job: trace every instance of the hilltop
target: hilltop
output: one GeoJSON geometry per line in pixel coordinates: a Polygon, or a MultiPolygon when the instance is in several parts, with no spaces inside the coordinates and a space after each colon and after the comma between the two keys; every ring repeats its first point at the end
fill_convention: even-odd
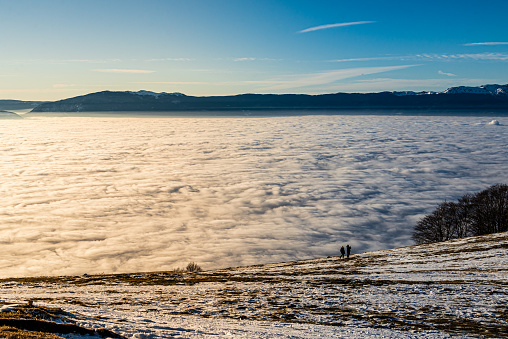
{"type": "Polygon", "coordinates": [[[192,111],[222,111],[245,110],[259,111],[264,110],[343,109],[475,109],[508,110],[508,85],[486,85],[477,87],[467,87],[463,86],[450,88],[442,92],[391,92],[369,93],[341,93],[316,95],[296,94],[243,94],[228,96],[190,96],[180,93],[156,93],[148,91],[126,91],[122,92],[104,91],[52,102],[42,103],[33,109],[31,113],[52,112],[107,112],[130,111],[159,112],[192,111]]]}
{"type": "Polygon", "coordinates": [[[502,338],[508,336],[508,313],[506,309],[508,290],[508,232],[491,235],[357,254],[348,259],[332,257],[283,263],[234,268],[196,273],[168,272],[0,279],[2,303],[11,305],[2,307],[4,318],[26,313],[40,314],[56,323],[69,323],[93,330],[96,337],[114,335],[101,327],[127,338],[205,338],[219,336],[270,338],[276,337],[287,338],[377,338],[383,336],[393,338],[448,338],[455,335],[464,338],[502,338]],[[25,304],[30,300],[34,305],[25,304]]]}

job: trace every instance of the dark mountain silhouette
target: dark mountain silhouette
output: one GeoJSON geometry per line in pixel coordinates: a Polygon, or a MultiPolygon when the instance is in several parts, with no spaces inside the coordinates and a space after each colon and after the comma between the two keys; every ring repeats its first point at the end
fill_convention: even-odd
{"type": "Polygon", "coordinates": [[[0,110],[0,119],[20,119],[23,118],[19,115],[15,113],[2,110],[0,110]]]}
{"type": "Polygon", "coordinates": [[[17,110],[30,109],[35,107],[45,102],[46,101],[30,101],[10,100],[0,100],[0,110],[17,110]]]}
{"type": "Polygon", "coordinates": [[[392,92],[370,93],[342,93],[315,95],[297,94],[244,94],[228,96],[189,96],[179,93],[155,93],[146,91],[132,92],[122,92],[104,91],[71,98],[54,102],[43,103],[34,108],[31,112],[73,112],[152,111],[199,111],[258,110],[290,110],[313,109],[479,109],[508,110],[508,86],[491,85],[476,87],[454,87],[442,92],[392,92]]]}

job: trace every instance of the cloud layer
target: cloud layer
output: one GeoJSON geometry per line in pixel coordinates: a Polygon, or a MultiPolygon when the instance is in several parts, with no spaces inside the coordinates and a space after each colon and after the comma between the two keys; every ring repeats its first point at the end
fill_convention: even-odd
{"type": "Polygon", "coordinates": [[[169,270],[194,261],[206,269],[337,255],[341,244],[351,243],[354,252],[409,245],[412,228],[417,220],[444,199],[450,200],[499,182],[508,182],[506,150],[508,134],[502,120],[500,126],[487,125],[493,118],[365,116],[356,115],[273,118],[166,118],[32,118],[0,124],[1,151],[0,222],[0,272],[3,277],[11,276],[169,270]]]}

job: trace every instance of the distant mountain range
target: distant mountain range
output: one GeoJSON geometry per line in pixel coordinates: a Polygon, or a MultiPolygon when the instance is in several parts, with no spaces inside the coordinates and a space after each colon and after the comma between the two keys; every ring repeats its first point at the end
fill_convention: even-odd
{"type": "Polygon", "coordinates": [[[506,85],[485,85],[477,87],[469,87],[463,86],[450,88],[442,92],[410,92],[350,93],[323,94],[319,95],[293,94],[245,94],[226,96],[190,96],[180,93],[156,93],[148,91],[126,91],[120,92],[104,91],[52,102],[41,103],[30,112],[96,112],[131,111],[159,112],[166,111],[219,111],[242,110],[290,110],[313,109],[473,109],[508,110],[508,84],[506,85]]]}
{"type": "Polygon", "coordinates": [[[45,102],[46,101],[31,101],[9,100],[0,100],[0,110],[18,110],[31,109],[45,102]]]}

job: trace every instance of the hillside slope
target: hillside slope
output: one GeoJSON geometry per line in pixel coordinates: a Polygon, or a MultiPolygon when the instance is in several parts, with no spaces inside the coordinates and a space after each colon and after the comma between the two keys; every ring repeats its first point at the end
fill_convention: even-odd
{"type": "Polygon", "coordinates": [[[374,338],[382,336],[393,338],[447,338],[451,336],[478,338],[502,338],[508,336],[508,312],[506,306],[508,291],[508,232],[485,236],[353,255],[350,259],[328,258],[236,268],[196,273],[167,272],[85,276],[6,279],[0,281],[1,291],[0,299],[5,303],[24,303],[31,299],[35,305],[57,307],[68,313],[61,318],[91,329],[103,327],[129,338],[206,338],[220,336],[269,338],[277,337],[306,338],[336,338],[353,337],[374,338]]]}

